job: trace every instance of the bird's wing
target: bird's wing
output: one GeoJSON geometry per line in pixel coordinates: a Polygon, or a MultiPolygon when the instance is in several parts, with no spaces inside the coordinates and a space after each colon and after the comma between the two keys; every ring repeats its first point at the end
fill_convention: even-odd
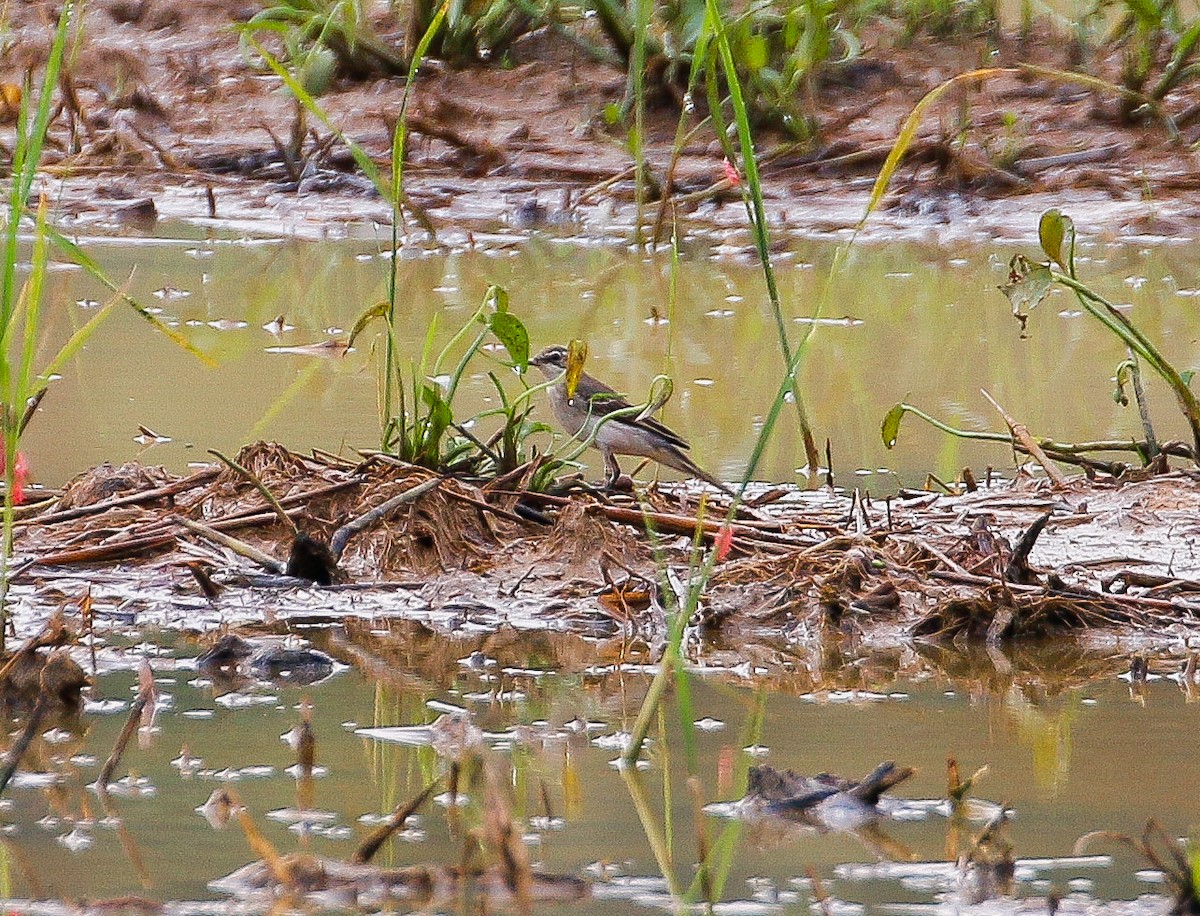
{"type": "MultiPolygon", "coordinates": [[[[588,376],[581,379],[576,391],[576,397],[585,399],[591,406],[593,414],[598,417],[633,406],[621,395],[605,384],[588,376]]],[[[652,417],[638,421],[635,416],[623,416],[610,421],[622,423],[626,425],[646,429],[656,434],[675,447],[686,450],[690,447],[687,441],[668,427],[652,417]]]]}

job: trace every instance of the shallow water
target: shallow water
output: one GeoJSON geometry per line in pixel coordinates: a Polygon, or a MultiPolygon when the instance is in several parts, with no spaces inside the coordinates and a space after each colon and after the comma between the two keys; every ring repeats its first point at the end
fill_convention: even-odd
{"type": "MultiPolygon", "coordinates": [[[[551,811],[562,823],[528,826],[532,857],[547,870],[607,881],[576,912],[617,913],[672,905],[648,839],[669,810],[674,839],[672,881],[688,886],[695,857],[694,802],[687,788],[687,753],[672,705],[642,781],[650,820],[639,820],[635,789],[611,764],[649,683],[645,670],[613,668],[619,649],[577,639],[572,664],[540,643],[552,636],[521,633],[501,669],[461,664],[486,638],[408,640],[388,659],[308,688],[250,687],[241,698],[216,691],[189,665],[197,647],[149,625],[140,634],[169,699],[146,746],[131,746],[117,774],[147,779],[154,790],[114,799],[110,816],[88,788],[119,732],[136,679],[127,663],[141,652],[102,651],[97,696],[121,702],[91,709],[63,743],[37,747],[25,766],[63,774],[61,784],[12,788],[0,853],[0,897],[56,900],[142,894],[156,900],[225,901],[208,883],[256,858],[234,827],[216,833],[196,811],[216,787],[231,781],[278,849],[345,858],[368,830],[367,820],[412,797],[445,765],[430,746],[408,747],[355,733],[358,727],[420,725],[437,718],[439,702],[468,708],[488,734],[532,725],[527,742],[491,741],[522,825],[551,811]],[[311,805],[328,815],[303,836],[280,819],[298,802],[293,753],[278,737],[295,727],[302,698],[313,702],[320,776],[311,805]],[[173,763],[184,749],[204,762],[187,777],[173,763]]],[[[792,646],[762,651],[738,647],[770,676],[756,687],[734,670],[709,671],[693,684],[700,802],[736,799],[749,762],[859,777],[889,758],[919,770],[896,794],[929,802],[945,794],[945,758],[953,752],[966,773],[990,765],[978,794],[1016,809],[1007,834],[1019,859],[1069,856],[1077,837],[1097,828],[1137,832],[1151,815],[1182,836],[1198,816],[1193,797],[1200,767],[1189,741],[1198,707],[1171,681],[1154,681],[1136,692],[1115,676],[1129,666],[1121,660],[1081,664],[1052,652],[921,663],[914,647],[879,660],[792,646]]],[[[383,242],[365,237],[317,242],[206,238],[195,228],[167,224],[156,240],[88,239],[87,248],[121,281],[137,265],[129,288],[219,365],[209,370],[120,310],[54,386],[24,443],[36,478],[53,485],[100,461],[134,457],[181,470],[211,447],[229,452],[258,437],[337,451],[376,443],[375,354],[370,340],[343,360],[267,351],[342,336],[363,309],[384,297],[383,242]],[[171,441],[136,442],[139,423],[171,441]],[[281,313],[293,328],[276,337],[266,327],[281,313]]],[[[801,374],[817,435],[830,438],[838,481],[881,491],[972,466],[1010,466],[1005,449],[967,447],[908,420],[896,451],[885,451],[877,431],[885,411],[901,397],[962,426],[1001,428],[977,390],[983,386],[1034,432],[1068,440],[1130,435],[1137,421],[1112,402],[1110,377],[1124,353],[1062,295],[1045,303],[1023,340],[998,291],[1009,255],[1030,245],[998,240],[993,246],[947,251],[910,242],[859,246],[827,293],[801,374]]],[[[671,260],[541,238],[443,254],[407,252],[400,262],[404,347],[414,355],[435,313],[443,341],[471,314],[491,282],[505,286],[537,345],[581,336],[591,342],[591,369],[641,398],[655,373],[669,370],[677,386],[664,418],[691,439],[699,461],[725,477],[739,474],[778,381],[780,361],[757,267],[738,254],[689,243],[681,259],[679,306],[667,315],[671,260]]],[[[732,822],[715,808],[702,818],[713,842],[726,838],[732,855],[720,912],[808,912],[810,865],[834,899],[834,912],[922,912],[944,903],[941,867],[983,823],[960,824],[958,846],[949,850],[945,816],[920,805],[869,837],[732,822]],[[876,868],[881,856],[914,859],[916,867],[876,868]]],[[[1157,240],[1152,246],[1085,246],[1080,267],[1183,367],[1197,363],[1197,264],[1192,251],[1157,240]]],[[[1111,861],[1076,861],[1020,872],[1017,893],[1036,912],[1051,891],[1074,913],[1097,901],[1135,901],[1123,911],[1161,912],[1161,887],[1123,850],[1111,861]]],[[[796,340],[823,296],[833,242],[794,241],[777,260],[781,287],[796,340]]],[[[430,806],[416,832],[384,848],[384,864],[455,864],[463,850],[441,807],[430,806]]],[[[103,295],[80,272],[63,268],[50,276],[58,341],[86,319],[103,295]]],[[[758,477],[796,482],[803,461],[790,412],[758,477]]],[[[156,592],[143,618],[201,627],[204,612],[156,592]]],[[[1180,434],[1169,400],[1150,379],[1160,437],[1180,434]]],[[[463,392],[465,414],[490,404],[483,378],[463,392]]],[[[37,628],[40,603],[19,619],[23,636],[37,628]]],[[[327,610],[316,594],[303,607],[327,610]]]]}
{"type": "MultiPolygon", "coordinates": [[[[0,886],[7,899],[101,899],[134,893],[158,901],[227,900],[208,883],[255,859],[235,825],[216,832],[196,810],[219,785],[234,787],[276,849],[345,858],[372,827],[363,821],[409,800],[447,763],[432,749],[363,737],[357,728],[426,724],[450,706],[469,710],[512,794],[513,812],[537,867],[597,881],[592,900],[568,907],[577,913],[624,913],[670,906],[647,832],[664,831],[663,812],[669,809],[675,835],[673,880],[687,887],[695,855],[694,805],[687,787],[687,756],[673,702],[667,707],[665,744],[656,738],[640,781],[648,820],[639,821],[635,787],[612,766],[614,737],[630,727],[647,685],[647,674],[600,667],[556,675],[531,656],[520,667],[495,665],[486,652],[468,665],[470,638],[453,644],[434,641],[408,663],[392,658],[376,682],[349,668],[314,686],[215,688],[191,664],[196,647],[165,633],[155,644],[100,650],[101,674],[94,704],[73,733],[48,731],[21,769],[59,774],[57,785],[13,787],[3,805],[0,886]],[[123,722],[137,679],[128,667],[148,653],[162,693],[155,731],[132,743],[115,775],[147,781],[139,797],[113,797],[108,813],[89,789],[123,722]],[[296,755],[279,737],[297,726],[301,700],[311,700],[320,774],[308,807],[322,813],[308,832],[287,825],[285,811],[297,807],[297,780],[286,772],[296,755]],[[193,765],[186,775],[178,764],[184,748],[193,765]]],[[[917,768],[917,775],[893,791],[900,798],[933,800],[945,795],[945,754],[956,754],[965,773],[989,765],[975,797],[1008,803],[1016,812],[1007,834],[1019,860],[1069,856],[1078,836],[1098,828],[1137,832],[1148,816],[1159,816],[1170,835],[1184,834],[1197,816],[1194,796],[1200,765],[1188,738],[1200,725],[1200,710],[1169,680],[1152,681],[1136,693],[1113,675],[1073,680],[1061,676],[1062,656],[1026,650],[1019,659],[996,655],[968,676],[962,659],[945,655],[941,668],[914,665],[915,657],[843,659],[863,672],[864,689],[857,694],[758,689],[718,672],[693,679],[700,800],[705,804],[735,799],[747,763],[860,776],[887,758],[917,768]],[[900,661],[911,674],[893,679],[878,672],[900,661]],[[1030,674],[1029,665],[1053,672],[1045,678],[1030,674]]],[[[905,819],[882,822],[872,838],[732,821],[711,812],[703,818],[712,843],[732,843],[722,913],[807,912],[812,901],[806,871],[810,866],[834,900],[880,912],[921,912],[944,899],[927,863],[946,862],[951,825],[943,815],[912,804],[905,819]]],[[[1137,901],[1132,912],[1159,912],[1163,898],[1138,899],[1162,888],[1125,850],[1103,846],[1091,851],[1114,856],[1022,868],[1016,893],[1036,911],[1049,891],[1065,894],[1068,911],[1109,900],[1137,901]]],[[[451,834],[444,805],[425,806],[414,829],[384,847],[379,864],[455,864],[461,859],[461,834],[451,834]]],[[[460,812],[463,826],[479,823],[478,794],[460,812]]],[[[983,827],[977,821],[959,825],[961,839],[983,827]]],[[[1010,911],[1009,902],[983,911],[1010,911]]]]}
{"type": "MultiPolygon", "coordinates": [[[[271,347],[305,345],[343,336],[360,312],[385,297],[385,242],[373,236],[324,241],[215,238],[184,224],[166,223],[155,238],[82,238],[87,250],[138,297],[218,364],[213,370],[181,352],[127,309],[114,315],[51,391],[24,441],[35,479],[55,485],[97,462],[141,457],[180,470],[210,447],[229,452],[256,438],[276,439],[300,451],[314,446],[335,451],[378,444],[375,340],[368,334],[345,360],[267,351],[271,347]],[[293,328],[277,337],[264,328],[281,313],[293,328]],[[147,445],[139,424],[171,441],[147,445]]],[[[903,397],[955,425],[1003,430],[1002,422],[978,391],[984,387],[1033,432],[1067,441],[1133,435],[1137,417],[1113,403],[1111,379],[1124,350],[1064,295],[1055,295],[1036,313],[1024,340],[997,288],[1012,253],[1035,251],[1027,242],[998,240],[992,245],[950,251],[912,242],[863,243],[854,249],[844,271],[827,285],[833,241],[789,240],[776,260],[792,340],[798,340],[825,294],[800,376],[819,444],[829,437],[839,484],[880,492],[923,481],[928,472],[951,478],[964,466],[1010,468],[1007,450],[959,443],[909,418],[894,452],[883,448],[878,427],[887,409],[903,397]]],[[[549,238],[479,237],[480,247],[437,254],[405,249],[399,267],[402,347],[415,357],[432,317],[439,319],[439,346],[471,315],[491,282],[505,286],[536,347],[580,336],[590,343],[589,369],[640,400],[659,371],[673,376],[677,392],[662,417],[692,441],[699,462],[723,477],[740,476],[781,375],[782,363],[759,269],[741,252],[690,241],[682,254],[676,311],[669,315],[670,257],[643,258],[615,245],[591,246],[549,238]]],[[[1193,246],[1137,239],[1125,244],[1083,244],[1080,274],[1114,299],[1182,368],[1198,363],[1197,264],[1193,246]]],[[[82,272],[62,267],[50,276],[52,341],[61,342],[106,296],[82,272]]],[[[794,412],[788,410],[757,477],[799,482],[804,463],[794,412]]],[[[462,394],[461,419],[496,402],[482,368],[462,394]]],[[[1160,438],[1182,435],[1170,398],[1149,380],[1160,438]]]]}

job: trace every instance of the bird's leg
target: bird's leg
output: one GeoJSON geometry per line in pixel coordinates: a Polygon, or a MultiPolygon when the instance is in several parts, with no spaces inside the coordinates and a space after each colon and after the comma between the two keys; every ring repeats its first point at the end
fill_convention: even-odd
{"type": "Polygon", "coordinates": [[[606,471],[606,477],[605,486],[607,490],[618,492],[632,492],[634,487],[632,477],[622,474],[614,453],[607,450],[601,449],[604,456],[606,471]]]}
{"type": "Polygon", "coordinates": [[[606,487],[611,489],[616,487],[621,475],[619,464],[614,453],[606,449],[601,449],[603,455],[606,471],[606,487]]]}

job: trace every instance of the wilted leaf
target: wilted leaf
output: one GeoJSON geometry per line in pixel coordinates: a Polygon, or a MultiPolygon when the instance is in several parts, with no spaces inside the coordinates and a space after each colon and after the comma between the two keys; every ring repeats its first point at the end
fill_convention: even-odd
{"type": "Polygon", "coordinates": [[[1000,288],[1010,301],[1015,318],[1022,319],[1048,295],[1053,282],[1051,272],[1046,264],[1034,264],[1022,255],[1016,255],[1010,262],[1010,271],[1008,283],[1000,288]]]}
{"type": "Polygon", "coordinates": [[[902,402],[893,406],[885,416],[881,428],[882,439],[886,448],[890,450],[895,446],[898,436],[900,426],[906,411],[906,405],[902,402]]]}
{"type": "Polygon", "coordinates": [[[1113,394],[1114,402],[1123,407],[1127,407],[1130,402],[1125,390],[1126,386],[1131,382],[1134,365],[1131,360],[1126,360],[1118,365],[1115,378],[1116,384],[1113,394]]]}
{"type": "Polygon", "coordinates": [[[361,332],[373,321],[387,316],[390,305],[387,301],[381,301],[365,310],[357,319],[350,334],[347,347],[353,346],[354,342],[361,332]]]}
{"type": "Polygon", "coordinates": [[[528,332],[523,323],[514,315],[506,311],[498,311],[489,316],[489,326],[491,331],[504,346],[514,364],[523,372],[527,366],[530,353],[530,341],[528,332]]]}
{"type": "Polygon", "coordinates": [[[1056,209],[1050,209],[1041,216],[1039,223],[1039,240],[1045,254],[1069,275],[1074,276],[1073,262],[1075,241],[1075,231],[1072,220],[1056,209]]]}
{"type": "Polygon", "coordinates": [[[658,374],[652,382],[650,394],[647,404],[638,415],[635,422],[640,422],[650,417],[669,401],[673,393],[673,382],[670,377],[658,374]]]}
{"type": "Polygon", "coordinates": [[[573,339],[570,343],[568,349],[568,359],[566,371],[566,391],[568,399],[574,398],[579,381],[582,375],[588,352],[588,344],[580,339],[573,339]]]}
{"type": "Polygon", "coordinates": [[[22,90],[20,86],[14,83],[5,82],[0,84],[0,123],[11,123],[16,121],[20,111],[22,99],[22,90]]]}

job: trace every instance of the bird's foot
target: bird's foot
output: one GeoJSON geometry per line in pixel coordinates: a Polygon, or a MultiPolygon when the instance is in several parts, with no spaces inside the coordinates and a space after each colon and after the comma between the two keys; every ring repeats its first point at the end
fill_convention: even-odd
{"type": "Polygon", "coordinates": [[[611,492],[630,493],[634,492],[634,485],[633,478],[627,474],[619,474],[614,477],[610,477],[606,479],[605,488],[611,492]]]}

